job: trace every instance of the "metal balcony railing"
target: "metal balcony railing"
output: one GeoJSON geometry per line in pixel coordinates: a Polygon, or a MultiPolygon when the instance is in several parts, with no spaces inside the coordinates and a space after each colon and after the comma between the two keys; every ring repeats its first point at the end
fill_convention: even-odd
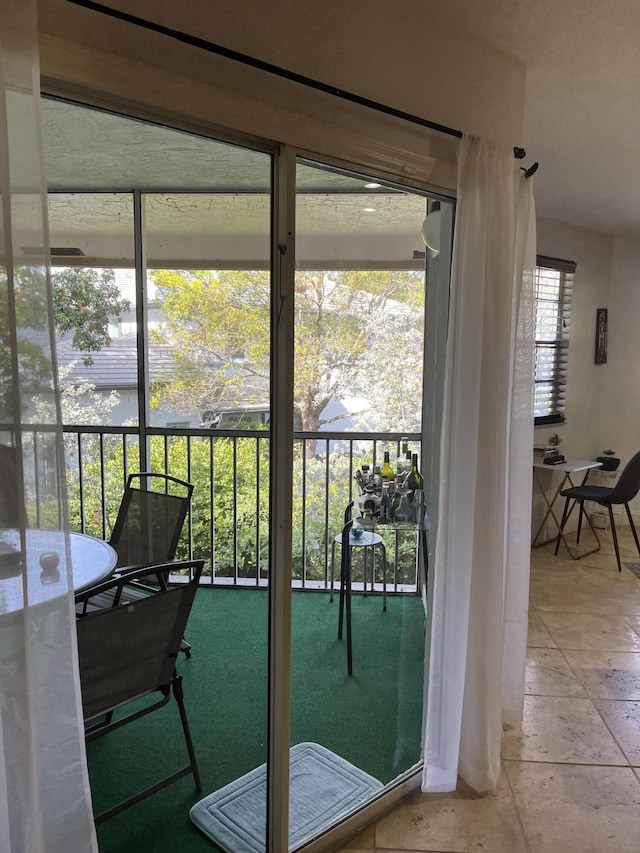
{"type": "MultiPolygon", "coordinates": [[[[147,469],[168,473],[195,484],[192,505],[177,554],[182,559],[205,559],[206,565],[201,582],[237,586],[262,586],[268,584],[269,484],[269,434],[267,430],[227,430],[147,428],[147,469]]],[[[381,464],[385,450],[395,459],[403,436],[397,433],[295,432],[293,515],[293,586],[309,590],[328,589],[334,540],[342,528],[345,506],[358,495],[353,473],[362,463],[381,464]]],[[[136,426],[77,426],[63,427],[70,529],[108,539],[114,522],[127,474],[140,470],[140,433],[136,426]]],[[[51,517],[58,501],[48,501],[56,456],[51,427],[29,425],[32,455],[23,464],[32,466],[33,493],[26,496],[31,525],[50,526],[62,521],[51,517]]],[[[410,532],[386,531],[388,593],[416,592],[415,537],[410,532]]],[[[360,555],[354,554],[354,590],[364,588],[360,555]]],[[[420,452],[420,435],[408,435],[413,452],[420,452]]],[[[376,589],[382,589],[382,571],[380,566],[375,579],[376,589]]]]}

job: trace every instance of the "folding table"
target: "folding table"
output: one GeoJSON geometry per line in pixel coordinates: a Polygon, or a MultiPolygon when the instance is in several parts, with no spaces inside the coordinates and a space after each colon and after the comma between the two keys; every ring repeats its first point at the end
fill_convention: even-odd
{"type": "Polygon", "coordinates": [[[591,470],[601,467],[601,463],[593,460],[567,459],[562,463],[554,465],[547,464],[540,458],[533,458],[533,479],[542,495],[547,508],[544,516],[532,543],[532,547],[536,548],[556,540],[559,534],[572,559],[577,560],[600,549],[600,540],[587,512],[586,515],[588,524],[593,533],[598,546],[581,554],[577,550],[573,550],[566,539],[565,532],[561,530],[561,523],[554,510],[554,506],[560,494],[564,489],[586,484],[591,470]],[[558,472],[563,475],[558,486],[550,500],[546,489],[539,475],[539,470],[548,470],[552,472],[558,472]],[[555,523],[557,532],[554,536],[543,541],[539,541],[546,522],[550,515],[555,523]],[[580,484],[572,482],[572,474],[584,472],[584,476],[580,484]]]}

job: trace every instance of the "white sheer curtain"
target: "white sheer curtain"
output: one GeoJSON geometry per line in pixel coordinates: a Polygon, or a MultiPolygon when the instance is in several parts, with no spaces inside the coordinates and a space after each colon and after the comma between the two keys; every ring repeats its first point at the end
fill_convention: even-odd
{"type": "Polygon", "coordinates": [[[424,791],[454,791],[458,774],[478,792],[493,789],[500,773],[500,746],[503,723],[517,724],[522,715],[528,598],[533,427],[533,398],[535,223],[531,181],[524,178],[511,149],[503,149],[466,137],[460,145],[442,436],[437,540],[435,553],[431,653],[425,740],[424,791]]]}
{"type": "Polygon", "coordinates": [[[1,0],[0,9],[0,493],[0,717],[0,853],[87,853],[97,851],[85,761],[70,567],[65,533],[66,511],[59,411],[53,386],[54,369],[52,315],[48,268],[48,238],[39,126],[39,74],[35,0],[1,0]],[[40,425],[36,440],[31,424],[37,403],[46,403],[52,414],[50,423],[40,425]],[[58,572],[41,573],[40,560],[43,550],[58,554],[58,572]],[[19,530],[17,553],[8,553],[7,527],[19,530]],[[28,526],[46,528],[35,550],[28,526]]]}

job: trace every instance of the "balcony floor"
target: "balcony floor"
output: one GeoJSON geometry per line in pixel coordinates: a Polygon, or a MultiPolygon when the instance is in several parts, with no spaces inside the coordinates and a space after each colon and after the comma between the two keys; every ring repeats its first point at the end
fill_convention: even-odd
{"type": "MultiPolygon", "coordinates": [[[[328,592],[293,592],[291,744],[310,740],[321,744],[387,784],[420,760],[423,686],[425,614],[418,596],[388,596],[388,611],[383,613],[381,595],[353,595],[353,636],[354,676],[347,676],[346,643],[337,639],[338,598],[330,605],[328,592]]],[[[98,827],[100,853],[160,853],[179,850],[216,852],[217,848],[188,821],[188,810],[194,802],[266,761],[267,591],[262,589],[203,588],[198,592],[186,635],[193,648],[191,660],[181,655],[177,666],[184,679],[185,700],[203,784],[203,794],[196,794],[189,776],[98,827]]],[[[87,755],[96,812],[180,766],[185,754],[175,702],[168,706],[91,744],[87,755]]]]}

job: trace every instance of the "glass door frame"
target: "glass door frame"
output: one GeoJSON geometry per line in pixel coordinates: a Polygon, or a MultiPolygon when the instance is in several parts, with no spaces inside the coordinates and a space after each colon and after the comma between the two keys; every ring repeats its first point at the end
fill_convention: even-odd
{"type": "MultiPolygon", "coordinates": [[[[444,239],[440,256],[431,276],[425,260],[425,333],[423,355],[423,458],[429,457],[434,463],[426,468],[431,476],[432,500],[437,489],[437,468],[444,381],[444,354],[446,345],[451,255],[455,199],[412,181],[394,180],[361,164],[343,161],[283,144],[275,156],[272,202],[272,236],[271,416],[270,429],[272,454],[270,487],[269,672],[267,789],[267,853],[289,849],[288,803],[291,702],[291,619],[293,448],[294,444],[293,413],[294,319],[296,255],[296,165],[302,160],[376,178],[400,189],[405,188],[448,203],[443,226],[444,239]],[[436,391],[428,401],[424,390],[427,384],[436,391]],[[433,431],[431,442],[424,434],[426,422],[433,431]]],[[[328,843],[340,843],[421,787],[423,759],[358,810],[300,849],[306,853],[323,853],[328,843]]],[[[429,656],[430,634],[427,630],[425,640],[425,655],[429,656]]],[[[433,584],[429,584],[427,608],[431,609],[433,584]]]]}

